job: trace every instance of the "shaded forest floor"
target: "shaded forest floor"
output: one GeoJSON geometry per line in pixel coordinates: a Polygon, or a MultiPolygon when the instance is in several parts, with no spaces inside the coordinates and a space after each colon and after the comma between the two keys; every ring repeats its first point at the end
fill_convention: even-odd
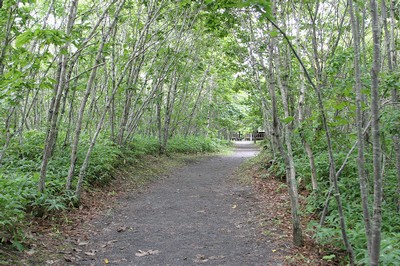
{"type": "Polygon", "coordinates": [[[213,265],[335,265],[339,262],[322,260],[323,255],[328,255],[307,236],[306,247],[296,249],[291,243],[290,211],[286,186],[280,180],[269,175],[256,159],[245,161],[256,154],[255,146],[242,144],[230,155],[194,156],[155,157],[148,156],[130,168],[119,171],[114,182],[106,188],[87,192],[81,207],[59,215],[33,221],[28,241],[30,246],[23,252],[18,253],[2,249],[2,256],[8,257],[8,261],[3,260],[2,265],[191,265],[200,264],[213,265]]]}

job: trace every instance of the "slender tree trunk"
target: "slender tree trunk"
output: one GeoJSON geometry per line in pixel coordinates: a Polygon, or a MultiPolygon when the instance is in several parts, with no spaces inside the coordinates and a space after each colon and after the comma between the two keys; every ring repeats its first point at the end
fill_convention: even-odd
{"type": "MultiPolygon", "coordinates": [[[[259,71],[254,71],[255,79],[255,85],[257,89],[261,99],[262,110],[263,114],[263,125],[266,130],[266,135],[268,136],[273,134],[273,130],[269,133],[271,126],[268,126],[268,121],[270,121],[269,114],[270,112],[272,115],[272,110],[269,110],[269,105],[263,91],[260,80],[260,76],[259,71]]],[[[253,69],[258,69],[258,63],[254,55],[257,53],[255,48],[253,44],[255,42],[254,29],[251,16],[248,16],[246,20],[241,20],[243,28],[247,25],[249,25],[250,34],[249,53],[252,62],[251,62],[253,69]]],[[[268,138],[270,143],[274,159],[276,156],[276,145],[274,145],[274,139],[268,138]]],[[[266,73],[266,69],[263,61],[261,62],[262,66],[265,74],[266,73]]],[[[262,60],[262,57],[259,58],[262,60]]],[[[254,129],[253,134],[254,135],[254,129]]]]}
{"type": "MultiPolygon", "coordinates": [[[[293,229],[293,241],[296,246],[303,246],[304,242],[303,237],[299,212],[299,204],[298,187],[296,178],[296,174],[294,161],[291,141],[291,137],[292,133],[291,130],[290,123],[286,123],[283,127],[284,133],[284,137],[286,148],[286,153],[281,148],[281,153],[285,159],[286,167],[286,173],[288,186],[288,190],[290,198],[291,204],[292,213],[293,229]]],[[[281,79],[280,68],[279,53],[279,49],[275,57],[271,48],[270,49],[270,60],[275,62],[276,78],[277,84],[280,89],[285,118],[290,117],[290,112],[288,102],[288,94],[286,86],[283,83],[281,79]]],[[[274,44],[272,40],[270,40],[272,46],[274,44]]],[[[270,69],[274,66],[270,63],[270,69]]]]}
{"type": "Polygon", "coordinates": [[[162,141],[162,107],[163,97],[163,93],[161,92],[158,97],[156,103],[157,127],[158,137],[159,153],[160,155],[165,154],[165,150],[163,150],[162,141]]]}
{"type": "Polygon", "coordinates": [[[396,158],[395,159],[396,164],[397,182],[397,209],[400,214],[400,138],[398,135],[394,135],[393,138],[395,154],[396,158]]]}
{"type": "Polygon", "coordinates": [[[180,75],[176,76],[177,75],[176,71],[175,71],[173,79],[169,87],[167,95],[167,99],[165,111],[165,115],[163,129],[162,149],[161,149],[166,155],[167,151],[167,148],[168,142],[170,135],[170,127],[172,115],[175,103],[175,99],[178,85],[180,79],[180,75]]]}
{"type": "Polygon", "coordinates": [[[349,8],[351,19],[351,25],[353,37],[354,55],[355,83],[356,105],[357,140],[358,155],[357,160],[358,172],[361,195],[364,220],[365,227],[366,231],[367,245],[369,254],[371,249],[371,227],[368,198],[368,182],[365,169],[364,142],[363,126],[362,93],[361,71],[360,64],[360,36],[358,24],[356,20],[356,15],[354,11],[354,5],[352,0],[348,0],[349,8]]]}
{"type": "MultiPolygon", "coordinates": [[[[318,191],[317,171],[316,169],[314,155],[311,146],[307,140],[307,139],[303,130],[300,131],[300,136],[304,147],[306,151],[309,161],[311,173],[311,180],[313,191],[318,191]]],[[[301,76],[300,81],[300,94],[299,99],[298,116],[299,124],[302,124],[304,121],[304,116],[305,94],[305,85],[302,77],[301,76]]]]}
{"type": "Polygon", "coordinates": [[[98,65],[99,67],[103,54],[103,50],[106,43],[115,26],[120,12],[123,6],[125,1],[121,1],[119,7],[114,15],[114,19],[109,27],[107,31],[103,36],[96,55],[94,62],[94,66],[91,71],[86,87],[86,90],[81,102],[80,108],[78,114],[75,131],[70,160],[70,166],[66,182],[66,189],[71,189],[72,180],[74,175],[77,157],[78,148],[84,113],[86,106],[87,101],[92,91],[95,79],[97,75],[98,65]]]}
{"type": "MultiPolygon", "coordinates": [[[[78,112],[78,118],[77,116],[76,126],[74,134],[74,139],[72,145],[72,149],[70,159],[70,166],[66,182],[66,189],[69,190],[71,189],[72,179],[74,175],[75,168],[77,157],[78,148],[84,113],[87,101],[92,89],[95,78],[97,74],[97,67],[92,70],[88,82],[86,86],[86,90],[81,102],[80,108],[78,112]]],[[[97,65],[100,61],[104,45],[105,40],[104,38],[100,45],[94,64],[97,65]]]]}
{"type": "Polygon", "coordinates": [[[11,119],[14,114],[15,108],[16,107],[11,107],[10,112],[9,110],[7,118],[5,122],[5,127],[6,137],[5,142],[1,151],[0,152],[0,167],[5,154],[5,153],[9,145],[11,139],[13,135],[10,130],[11,124],[11,119]]]}
{"type": "Polygon", "coordinates": [[[187,137],[190,131],[191,124],[196,112],[196,110],[200,102],[200,101],[204,87],[205,82],[207,78],[208,74],[210,70],[210,66],[209,65],[206,71],[205,71],[201,81],[199,85],[198,94],[195,101],[194,105],[189,116],[189,120],[185,131],[185,137],[187,137]]]}
{"type": "Polygon", "coordinates": [[[321,90],[320,85],[316,86],[308,73],[307,69],[294,48],[291,42],[284,31],[273,21],[267,18],[270,23],[282,34],[296,58],[299,62],[310,84],[313,88],[317,96],[318,104],[318,108],[321,116],[324,129],[327,141],[328,152],[330,165],[329,174],[330,172],[330,180],[334,187],[335,191],[335,198],[337,202],[340,223],[343,242],[350,257],[350,264],[354,266],[354,250],[350,244],[348,239],[342,204],[335,167],[335,163],[333,155],[333,150],[332,146],[331,135],[327,121],[324,104],[322,98],[321,90]]]}
{"type": "MultiPolygon", "coordinates": [[[[291,205],[293,237],[293,243],[297,246],[302,246],[304,243],[299,214],[297,183],[295,179],[295,170],[292,156],[289,129],[285,127],[286,133],[285,131],[286,144],[288,151],[284,150],[282,141],[280,135],[279,122],[277,104],[275,89],[275,83],[278,79],[278,85],[282,85],[278,77],[279,73],[278,67],[275,68],[278,72],[275,79],[274,72],[274,64],[273,64],[275,56],[274,50],[275,44],[273,38],[270,38],[270,42],[268,46],[269,56],[269,64],[268,71],[264,63],[262,54],[260,57],[260,62],[266,76],[266,80],[269,80],[269,92],[271,100],[272,117],[273,135],[274,141],[286,165],[286,178],[288,185],[288,189],[291,205]]],[[[285,111],[285,115],[289,113],[288,110],[286,94],[281,97],[285,97],[283,102],[285,111]]],[[[279,62],[275,62],[279,65],[279,62]]]]}
{"type": "Polygon", "coordinates": [[[133,90],[137,84],[136,85],[139,75],[140,71],[143,65],[145,58],[145,52],[146,38],[150,31],[150,27],[156,18],[159,16],[160,8],[156,9],[156,6],[151,6],[147,16],[145,24],[140,32],[137,32],[137,40],[134,45],[132,49],[132,53],[136,55],[135,58],[137,58],[131,69],[129,74],[127,87],[126,92],[124,109],[122,118],[119,127],[117,138],[117,144],[122,145],[126,137],[124,136],[127,130],[127,126],[129,118],[131,111],[131,107],[133,94],[133,90]]]}
{"type": "MultiPolygon", "coordinates": [[[[83,188],[83,183],[86,172],[89,165],[89,161],[93,150],[95,146],[97,139],[100,133],[104,123],[107,112],[109,111],[111,102],[113,102],[118,88],[118,86],[114,87],[109,98],[106,101],[105,105],[106,105],[102,113],[95,132],[93,137],[92,138],[84,160],[80,169],[79,175],[78,176],[78,180],[75,192],[75,194],[78,204],[79,204],[81,199],[83,188]]],[[[123,5],[124,3],[120,4],[123,5]]]]}
{"type": "MultiPolygon", "coordinates": [[[[64,90],[65,77],[68,60],[68,55],[64,53],[60,56],[59,71],[59,76],[53,99],[52,109],[50,111],[50,116],[49,121],[50,123],[47,135],[43,152],[42,164],[41,164],[39,184],[38,187],[40,192],[43,192],[45,189],[45,183],[48,163],[50,159],[54,146],[56,139],[57,132],[58,126],[58,116],[61,98],[64,90]]],[[[66,36],[70,36],[76,17],[76,15],[78,4],[78,0],[72,0],[70,9],[69,10],[68,20],[66,28],[66,36]]],[[[68,43],[63,46],[63,50],[68,51],[69,43],[68,43]]]]}
{"type": "Polygon", "coordinates": [[[147,94],[146,98],[143,100],[141,105],[139,105],[139,101],[141,98],[141,94],[144,90],[147,84],[147,80],[143,85],[141,91],[136,98],[133,106],[140,106],[135,109],[135,113],[132,117],[128,127],[127,133],[124,141],[128,141],[134,133],[138,126],[138,124],[145,110],[152,101],[157,97],[157,93],[162,93],[162,89],[164,85],[165,79],[167,75],[172,64],[168,59],[165,59],[162,66],[159,70],[154,80],[157,80],[156,84],[154,84],[151,90],[147,94]]]}
{"type": "Polygon", "coordinates": [[[372,128],[373,159],[374,187],[374,196],[373,215],[371,229],[372,238],[371,242],[370,265],[375,266],[379,265],[380,248],[381,240],[382,207],[382,202],[383,186],[382,182],[381,151],[379,121],[379,82],[380,62],[381,58],[380,51],[380,43],[381,35],[379,23],[377,0],[370,0],[370,5],[372,21],[373,49],[373,63],[371,71],[371,100],[372,128]]]}
{"type": "MultiPolygon", "coordinates": [[[[132,89],[129,88],[130,85],[131,87],[133,77],[130,73],[127,87],[125,91],[125,101],[124,105],[123,114],[120,125],[119,126],[119,131],[117,139],[117,144],[121,146],[123,144],[124,134],[126,130],[126,126],[128,119],[130,111],[132,99],[132,89]]],[[[131,70],[132,72],[133,70],[133,65],[131,70]]]]}
{"type": "MultiPolygon", "coordinates": [[[[390,0],[390,37],[388,42],[389,46],[387,47],[388,51],[388,60],[391,62],[392,70],[397,69],[397,56],[395,30],[397,28],[395,16],[395,4],[396,6],[395,0],[390,0]]],[[[394,146],[397,178],[397,209],[400,214],[400,132],[394,133],[392,138],[394,146]]],[[[392,104],[399,107],[399,99],[397,90],[394,87],[391,91],[392,104]]],[[[385,34],[388,35],[388,33],[385,34]]]]}
{"type": "Polygon", "coordinates": [[[11,34],[12,28],[14,24],[16,11],[14,8],[17,9],[19,4],[18,0],[17,3],[12,7],[10,9],[8,13],[8,16],[6,24],[5,29],[4,29],[6,33],[3,40],[0,41],[0,76],[1,78],[4,74],[4,69],[5,67],[4,60],[6,57],[8,47],[9,48],[11,40],[11,34]]]}

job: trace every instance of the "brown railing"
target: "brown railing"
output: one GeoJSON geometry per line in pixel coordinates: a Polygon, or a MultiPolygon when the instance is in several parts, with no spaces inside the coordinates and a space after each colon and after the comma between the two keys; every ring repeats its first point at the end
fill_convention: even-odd
{"type": "Polygon", "coordinates": [[[256,132],[258,133],[253,133],[253,141],[254,139],[257,140],[263,140],[265,137],[265,132],[256,132]]]}
{"type": "Polygon", "coordinates": [[[255,132],[257,133],[245,134],[237,133],[233,133],[232,132],[230,140],[235,141],[248,140],[246,141],[255,140],[263,140],[265,137],[265,132],[255,132]]]}

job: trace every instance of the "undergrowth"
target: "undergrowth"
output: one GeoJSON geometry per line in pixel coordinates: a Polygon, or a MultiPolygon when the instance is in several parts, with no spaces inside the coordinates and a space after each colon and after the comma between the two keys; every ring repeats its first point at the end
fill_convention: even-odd
{"type": "MultiPolygon", "coordinates": [[[[22,137],[13,139],[0,168],[0,244],[10,244],[18,250],[23,250],[27,234],[26,229],[32,217],[50,217],[54,214],[74,207],[75,201],[74,191],[65,190],[65,184],[70,162],[70,148],[62,145],[63,136],[60,134],[56,148],[49,164],[46,179],[46,189],[44,193],[40,193],[37,188],[38,184],[40,167],[45,138],[44,133],[37,131],[28,131],[22,137]]],[[[118,174],[118,169],[131,165],[140,165],[140,161],[148,155],[156,156],[159,150],[157,138],[143,136],[136,136],[133,140],[120,148],[107,138],[99,138],[93,151],[85,178],[85,185],[86,189],[105,186],[118,174]]],[[[216,152],[229,145],[229,142],[200,137],[192,137],[185,138],[181,137],[171,138],[168,148],[168,153],[193,153],[216,152]]],[[[77,161],[77,172],[82,164],[84,158],[90,142],[89,136],[82,136],[77,161]]],[[[76,172],[73,182],[73,188],[76,184],[77,174],[76,172]]],[[[136,177],[138,182],[142,182],[140,177],[136,177]]]]}
{"type": "MultiPolygon", "coordinates": [[[[298,185],[303,198],[302,215],[305,220],[309,221],[305,228],[307,233],[312,235],[315,241],[329,250],[334,254],[336,252],[345,253],[345,248],[342,240],[338,207],[334,197],[330,199],[327,214],[324,225],[320,226],[319,221],[331,184],[329,180],[329,161],[327,152],[324,142],[317,140],[314,144],[314,156],[317,172],[319,189],[312,192],[310,163],[301,142],[297,142],[294,151],[294,156],[298,185]]],[[[354,250],[357,265],[368,265],[367,243],[363,215],[357,165],[357,151],[350,155],[339,178],[339,188],[343,206],[349,241],[354,250]]],[[[400,260],[400,217],[396,208],[397,197],[396,188],[396,176],[394,162],[387,161],[385,169],[384,196],[382,206],[382,235],[380,265],[397,265],[400,260]]],[[[272,159],[270,154],[267,160],[262,154],[264,161],[254,160],[261,167],[267,169],[270,176],[285,178],[285,168],[284,161],[278,156],[272,159]]],[[[355,140],[345,135],[341,142],[336,144],[334,156],[337,170],[344,162],[347,154],[355,140]]],[[[371,207],[373,200],[373,182],[372,177],[369,182],[369,201],[371,207]]],[[[372,175],[373,170],[369,164],[366,169],[372,175]]],[[[366,160],[373,161],[367,156],[366,160]]]]}

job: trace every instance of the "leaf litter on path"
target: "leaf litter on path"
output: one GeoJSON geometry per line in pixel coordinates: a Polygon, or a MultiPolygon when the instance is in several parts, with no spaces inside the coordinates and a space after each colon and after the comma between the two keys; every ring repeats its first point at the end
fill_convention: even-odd
{"type": "Polygon", "coordinates": [[[141,250],[138,250],[138,252],[134,254],[136,255],[134,256],[141,257],[152,255],[156,255],[160,253],[160,251],[158,250],[149,250],[145,251],[141,250]]]}
{"type": "Polygon", "coordinates": [[[201,254],[197,254],[195,259],[193,259],[194,262],[199,263],[203,263],[207,262],[211,260],[218,260],[223,259],[226,257],[222,255],[214,256],[207,257],[207,256],[201,254]]]}

